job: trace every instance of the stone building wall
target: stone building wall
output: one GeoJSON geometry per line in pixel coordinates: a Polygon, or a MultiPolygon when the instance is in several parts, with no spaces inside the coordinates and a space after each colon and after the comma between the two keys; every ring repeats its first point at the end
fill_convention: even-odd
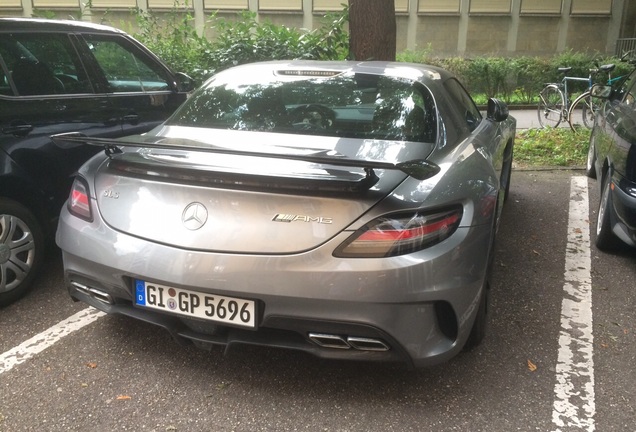
{"type": "MultiPolygon", "coordinates": [[[[396,0],[397,50],[432,50],[437,56],[518,55],[551,55],[565,50],[611,53],[615,50],[617,40],[621,38],[636,37],[636,0],[551,0],[547,3],[542,0],[396,0]],[[550,11],[540,10],[541,5],[549,5],[550,11]]],[[[311,29],[319,26],[324,12],[338,9],[344,0],[188,0],[188,10],[194,15],[197,29],[208,36],[213,36],[204,22],[212,12],[225,17],[235,17],[238,10],[249,10],[255,12],[259,20],[267,20],[292,27],[311,29]]],[[[169,12],[174,0],[92,0],[93,9],[86,9],[87,0],[0,0],[0,16],[32,16],[41,11],[53,12],[57,18],[65,18],[72,14],[79,16],[82,9],[82,19],[110,24],[134,32],[134,18],[129,9],[134,7],[159,13],[169,12]]]]}

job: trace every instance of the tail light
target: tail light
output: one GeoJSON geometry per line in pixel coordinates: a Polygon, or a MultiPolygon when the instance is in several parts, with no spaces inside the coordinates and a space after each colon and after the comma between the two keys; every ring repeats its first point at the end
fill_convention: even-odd
{"type": "Polygon", "coordinates": [[[68,204],[68,209],[71,214],[85,220],[92,222],[93,219],[90,201],[89,189],[85,180],[80,177],[76,177],[72,186],[68,204]]]}
{"type": "Polygon", "coordinates": [[[407,254],[424,249],[440,242],[451,236],[459,225],[462,215],[462,208],[455,208],[431,213],[420,213],[405,215],[388,216],[376,219],[356,232],[334,252],[334,256],[346,258],[367,257],[387,257],[407,254]]]}

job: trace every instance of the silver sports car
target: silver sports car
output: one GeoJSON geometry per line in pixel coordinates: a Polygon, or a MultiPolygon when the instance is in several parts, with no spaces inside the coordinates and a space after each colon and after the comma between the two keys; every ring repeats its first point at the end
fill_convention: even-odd
{"type": "Polygon", "coordinates": [[[78,173],[59,222],[56,241],[62,249],[66,281],[71,297],[108,313],[124,315],[166,328],[176,339],[203,347],[238,344],[266,345],[300,350],[325,358],[404,362],[414,368],[447,360],[465,348],[477,345],[485,335],[490,266],[500,214],[509,187],[516,122],[503,103],[491,98],[484,117],[458,80],[440,68],[402,63],[285,61],[242,65],[214,75],[161,126],[144,135],[115,140],[66,135],[54,138],[67,146],[82,141],[105,149],[85,164],[78,173]]]}

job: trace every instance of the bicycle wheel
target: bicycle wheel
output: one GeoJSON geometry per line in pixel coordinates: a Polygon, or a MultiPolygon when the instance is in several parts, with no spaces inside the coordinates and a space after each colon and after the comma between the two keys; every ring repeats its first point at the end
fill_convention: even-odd
{"type": "Polygon", "coordinates": [[[557,85],[549,84],[539,93],[538,117],[539,123],[543,128],[552,127],[557,127],[560,123],[562,119],[562,114],[565,103],[564,95],[557,85]]]}
{"type": "Polygon", "coordinates": [[[568,118],[571,128],[575,131],[591,129],[594,123],[594,118],[597,107],[596,108],[595,99],[591,97],[590,92],[585,92],[575,99],[571,106],[568,114],[568,118]]]}

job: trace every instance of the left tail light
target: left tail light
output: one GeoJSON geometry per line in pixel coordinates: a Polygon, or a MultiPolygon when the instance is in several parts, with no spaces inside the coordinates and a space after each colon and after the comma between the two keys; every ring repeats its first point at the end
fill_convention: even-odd
{"type": "Polygon", "coordinates": [[[93,221],[89,190],[88,186],[85,180],[80,177],[76,177],[73,183],[68,203],[68,211],[75,216],[90,222],[93,221]]]}
{"type": "Polygon", "coordinates": [[[439,243],[452,235],[456,230],[460,223],[462,215],[462,209],[458,207],[430,213],[420,213],[403,215],[387,216],[374,220],[357,231],[346,241],[336,249],[333,256],[345,258],[357,258],[388,257],[402,255],[418,251],[439,243]]]}

